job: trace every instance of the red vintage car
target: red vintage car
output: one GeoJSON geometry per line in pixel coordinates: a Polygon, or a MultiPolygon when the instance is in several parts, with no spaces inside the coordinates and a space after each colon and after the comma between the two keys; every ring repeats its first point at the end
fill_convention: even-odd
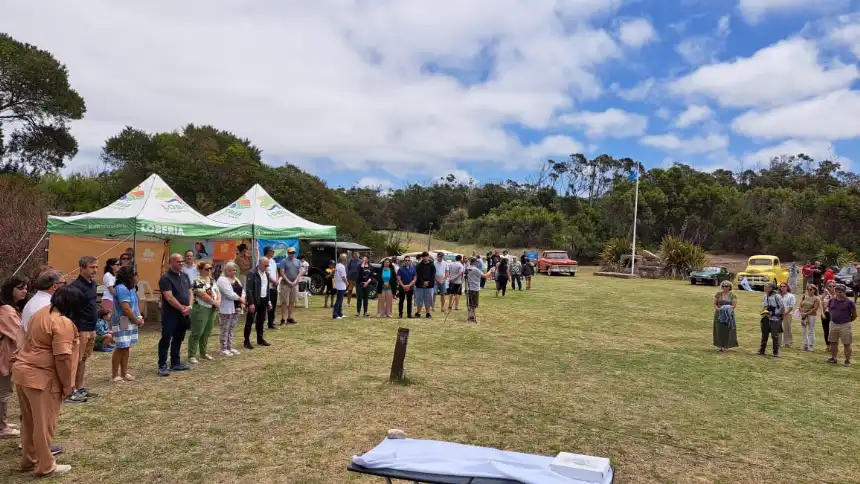
{"type": "Polygon", "coordinates": [[[549,275],[560,274],[568,274],[575,277],[578,267],[578,262],[571,259],[566,251],[554,250],[542,251],[538,261],[538,272],[549,275]]]}

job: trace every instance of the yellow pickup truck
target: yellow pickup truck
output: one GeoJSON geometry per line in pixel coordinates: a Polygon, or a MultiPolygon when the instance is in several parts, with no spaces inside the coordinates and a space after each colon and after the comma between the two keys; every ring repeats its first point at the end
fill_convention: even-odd
{"type": "Polygon", "coordinates": [[[747,281],[751,287],[761,289],[768,283],[772,283],[778,286],[779,284],[788,282],[789,274],[787,269],[781,267],[779,257],[768,255],[754,255],[749,258],[747,266],[745,270],[738,273],[735,279],[735,284],[738,289],[742,289],[741,282],[745,276],[747,281]]]}

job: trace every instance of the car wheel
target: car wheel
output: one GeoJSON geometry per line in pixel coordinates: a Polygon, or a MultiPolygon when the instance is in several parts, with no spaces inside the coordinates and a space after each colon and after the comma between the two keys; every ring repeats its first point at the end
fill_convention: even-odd
{"type": "Polygon", "coordinates": [[[323,294],[326,288],[324,275],[317,273],[310,276],[311,281],[310,282],[309,290],[312,295],[319,295],[323,294]]]}
{"type": "Polygon", "coordinates": [[[572,272],[574,273],[570,273],[571,277],[575,277],[576,276],[576,272],[572,272]]]}
{"type": "Polygon", "coordinates": [[[715,278],[711,280],[709,284],[712,286],[717,286],[719,282],[717,278],[715,278]]]}
{"type": "Polygon", "coordinates": [[[695,285],[696,283],[695,279],[691,278],[690,281],[690,283],[691,285],[695,285]]]}

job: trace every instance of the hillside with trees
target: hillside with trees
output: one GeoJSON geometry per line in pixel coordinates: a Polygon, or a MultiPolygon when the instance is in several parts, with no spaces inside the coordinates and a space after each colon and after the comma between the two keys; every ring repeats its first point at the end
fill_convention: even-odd
{"type": "MultiPolygon", "coordinates": [[[[818,256],[822,252],[857,252],[860,247],[860,180],[856,174],[843,171],[836,160],[815,160],[803,154],[774,158],[766,167],[735,172],[723,169],[708,174],[682,164],[640,172],[638,243],[644,247],[658,247],[665,235],[679,236],[712,251],[743,254],[766,253],[797,260],[818,256]]],[[[564,161],[549,161],[526,182],[510,181],[486,184],[463,183],[450,177],[428,186],[413,185],[395,190],[360,188],[341,190],[358,213],[375,228],[425,232],[434,227],[442,239],[487,245],[565,248],[581,260],[596,260],[606,240],[631,237],[635,183],[630,178],[636,163],[628,158],[617,159],[605,154],[592,159],[576,153],[564,161]]]]}

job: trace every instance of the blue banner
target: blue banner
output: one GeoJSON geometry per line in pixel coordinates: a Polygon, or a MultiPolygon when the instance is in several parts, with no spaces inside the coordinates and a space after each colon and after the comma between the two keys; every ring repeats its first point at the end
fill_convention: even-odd
{"type": "Polygon", "coordinates": [[[272,247],[275,251],[274,259],[279,262],[285,258],[287,254],[287,249],[291,247],[295,248],[297,257],[299,254],[299,239],[268,240],[257,239],[258,247],[258,253],[261,257],[264,253],[264,247],[272,247]]]}
{"type": "Polygon", "coordinates": [[[538,251],[527,251],[526,254],[527,258],[532,260],[536,260],[539,258],[539,254],[538,251]]]}

